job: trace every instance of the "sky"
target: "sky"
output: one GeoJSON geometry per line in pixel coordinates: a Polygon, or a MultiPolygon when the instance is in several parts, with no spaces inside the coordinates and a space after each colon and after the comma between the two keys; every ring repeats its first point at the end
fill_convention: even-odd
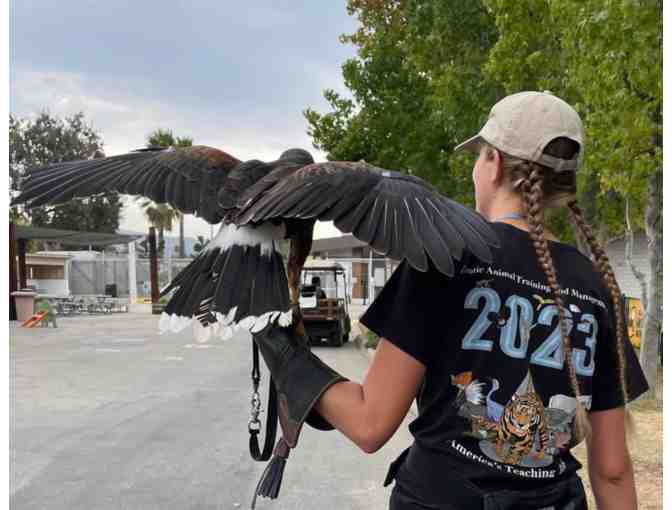
{"type": "MultiPolygon", "coordinates": [[[[116,155],[144,146],[147,135],[157,128],[170,128],[176,136],[192,137],[195,143],[219,148],[241,159],[274,160],[290,146],[309,149],[318,162],[326,156],[312,146],[302,111],[308,107],[324,112],[328,109],[322,94],[327,87],[346,93],[340,66],[356,53],[353,47],[339,43],[339,34],[354,32],[357,20],[347,15],[345,0],[324,2],[305,1],[237,0],[158,1],[14,0],[10,7],[10,113],[27,118],[47,109],[52,115],[65,116],[81,111],[102,137],[106,155],[116,155]]],[[[146,232],[148,225],[140,209],[127,198],[120,229],[146,232]]],[[[185,236],[210,235],[210,225],[195,217],[185,218],[185,236]]],[[[319,223],[314,237],[326,237],[341,234],[332,224],[319,223]]]]}

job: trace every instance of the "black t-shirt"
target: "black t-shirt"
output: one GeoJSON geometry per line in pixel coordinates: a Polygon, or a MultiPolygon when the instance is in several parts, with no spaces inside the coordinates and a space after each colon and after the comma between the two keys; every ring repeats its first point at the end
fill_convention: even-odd
{"type": "MultiPolygon", "coordinates": [[[[416,399],[420,415],[408,426],[417,443],[444,453],[447,462],[472,481],[484,487],[527,487],[564,477],[582,467],[569,451],[577,442],[573,432],[576,403],[565,364],[557,307],[528,233],[507,223],[492,223],[501,243],[493,252],[493,264],[486,264],[468,254],[457,265],[453,278],[444,276],[429,261],[429,270],[422,273],[403,261],[359,321],[424,364],[428,370],[416,399]]],[[[593,263],[571,245],[550,241],[549,246],[561,287],[582,401],[590,412],[622,406],[612,299],[593,263]]],[[[630,401],[649,389],[629,340],[626,344],[626,376],[630,401]]]]}

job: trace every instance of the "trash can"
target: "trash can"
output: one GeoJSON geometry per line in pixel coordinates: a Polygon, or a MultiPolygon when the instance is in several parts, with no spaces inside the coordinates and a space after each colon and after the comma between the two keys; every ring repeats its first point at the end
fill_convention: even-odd
{"type": "Polygon", "coordinates": [[[114,298],[118,298],[117,289],[117,284],[106,284],[105,287],[105,295],[110,296],[114,298]]]}
{"type": "Polygon", "coordinates": [[[34,313],[34,304],[37,293],[29,289],[12,292],[11,294],[15,299],[17,315],[17,320],[23,322],[31,318],[34,313]]]}

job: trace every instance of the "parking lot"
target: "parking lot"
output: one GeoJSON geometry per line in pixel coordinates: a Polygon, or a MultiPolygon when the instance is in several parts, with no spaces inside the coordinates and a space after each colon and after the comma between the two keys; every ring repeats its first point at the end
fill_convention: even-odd
{"type": "MultiPolygon", "coordinates": [[[[250,337],[243,333],[225,342],[218,340],[200,345],[191,339],[191,332],[158,335],[158,316],[129,313],[118,315],[59,319],[58,328],[25,329],[11,324],[10,393],[10,492],[12,508],[18,510],[47,509],[212,509],[249,508],[255,486],[265,465],[249,457],[247,423],[249,415],[251,355],[250,337]]],[[[375,455],[366,455],[337,431],[321,432],[305,426],[298,447],[289,456],[279,500],[258,499],[257,509],[385,509],[392,486],[381,487],[387,466],[412,439],[404,423],[393,439],[375,455]]],[[[317,347],[315,353],[349,378],[361,381],[367,368],[368,359],[350,343],[341,348],[317,347]]],[[[263,403],[266,399],[267,371],[262,369],[263,403]]]]}

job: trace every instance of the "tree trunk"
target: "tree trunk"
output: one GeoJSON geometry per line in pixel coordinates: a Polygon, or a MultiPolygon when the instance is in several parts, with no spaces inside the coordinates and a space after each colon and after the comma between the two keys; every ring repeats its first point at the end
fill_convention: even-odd
{"type": "Polygon", "coordinates": [[[164,233],[164,229],[161,225],[161,227],[159,227],[158,244],[158,255],[159,257],[163,257],[165,250],[164,233]]]}
{"type": "Polygon", "coordinates": [[[184,214],[180,214],[179,219],[179,257],[184,259],[185,255],[185,251],[184,232],[184,214]]]}
{"type": "Polygon", "coordinates": [[[644,318],[642,338],[640,353],[640,361],[650,389],[645,398],[655,398],[656,394],[657,376],[659,361],[659,344],[662,327],[662,273],[663,269],[662,242],[662,169],[651,175],[649,179],[645,224],[648,246],[648,259],[650,271],[646,285],[641,286],[646,294],[642,302],[647,304],[644,308],[644,318]]]}
{"type": "Polygon", "coordinates": [[[150,272],[151,294],[151,300],[152,304],[158,304],[160,296],[158,280],[158,263],[155,228],[150,226],[148,240],[150,256],[150,272]]]}
{"type": "Polygon", "coordinates": [[[15,228],[15,224],[12,222],[9,223],[9,286],[10,297],[9,300],[10,307],[9,316],[9,320],[17,320],[15,297],[11,296],[11,293],[18,290],[17,258],[17,246],[15,228]]]}
{"type": "Polygon", "coordinates": [[[27,239],[18,239],[17,243],[18,251],[19,273],[19,290],[24,290],[27,286],[27,268],[26,263],[27,239]]]}

